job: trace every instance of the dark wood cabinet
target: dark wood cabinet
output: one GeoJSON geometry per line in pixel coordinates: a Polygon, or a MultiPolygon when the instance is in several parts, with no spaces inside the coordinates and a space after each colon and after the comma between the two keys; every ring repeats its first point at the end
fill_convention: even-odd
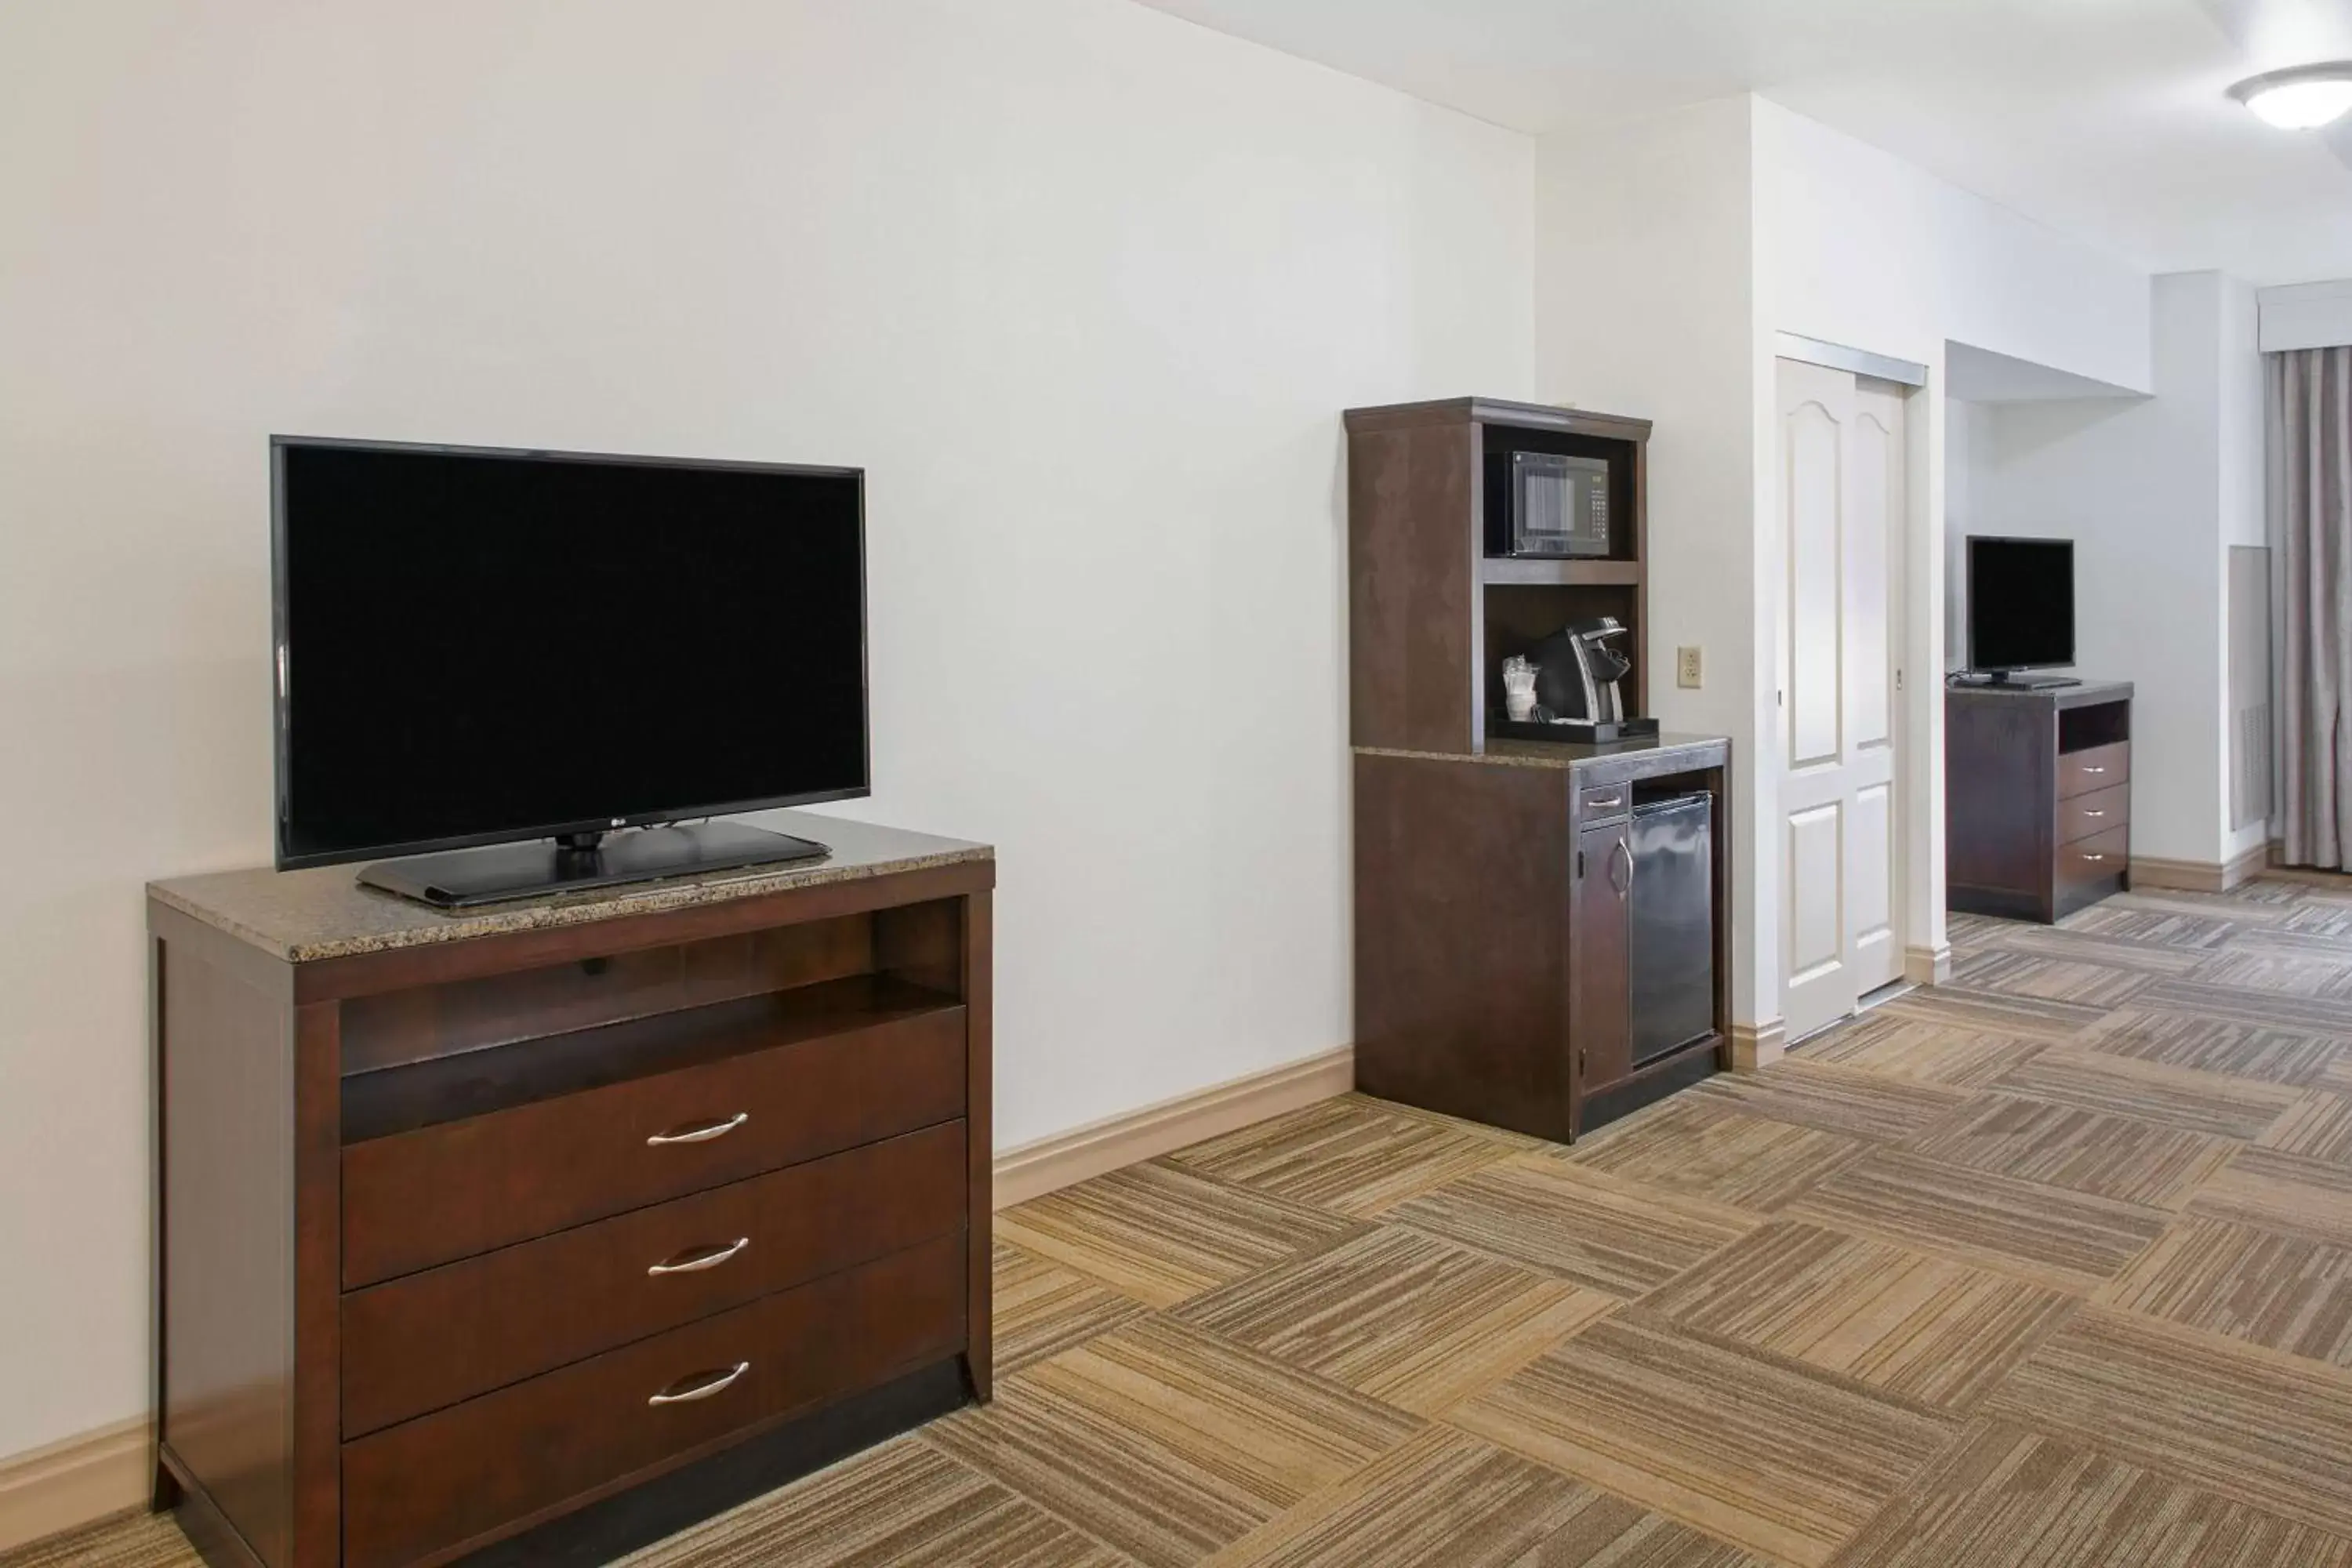
{"type": "Polygon", "coordinates": [[[1353,754],[1356,1084],[1375,1095],[1560,1141],[1725,1065],[1729,1011],[1727,741],[1687,736],[1598,745],[1502,739],[1488,732],[1502,706],[1501,665],[1575,620],[1609,615],[1628,627],[1618,646],[1633,663],[1620,688],[1633,715],[1646,714],[1647,420],[1499,400],[1467,398],[1349,411],[1350,725],[1353,754]],[[1718,809],[1706,867],[1695,875],[1705,1025],[1637,1064],[1636,969],[1645,960],[1633,910],[1633,812],[1645,799],[1691,791],[1711,795],[1718,809]],[[1513,451],[1605,460],[1610,473],[1606,554],[1566,560],[1489,554],[1508,530],[1487,527],[1513,451]]]}
{"type": "Polygon", "coordinates": [[[1631,807],[1646,795],[1701,791],[1722,800],[1729,754],[1723,740],[1669,737],[1650,745],[1599,748],[1496,742],[1479,759],[1359,750],[1355,757],[1356,1083],[1364,1092],[1561,1142],[1717,1068],[1728,1002],[1727,834],[1712,843],[1713,1031],[1637,1068],[1632,1056],[1631,807]],[[1591,821],[1585,801],[1617,800],[1606,820],[1591,821]]]}
{"type": "Polygon", "coordinates": [[[2005,689],[1992,686],[1955,687],[1948,691],[1946,729],[1948,901],[1952,910],[2050,923],[2129,887],[2132,686],[2105,681],[2068,688],[2005,689]]]}
{"type": "Polygon", "coordinates": [[[835,849],[819,865],[448,915],[355,887],[349,868],[220,874],[150,887],[160,1106],[158,1492],[215,1568],[604,1561],[989,1391],[991,893],[994,861],[986,847],[822,817],[797,826],[835,849]]]}

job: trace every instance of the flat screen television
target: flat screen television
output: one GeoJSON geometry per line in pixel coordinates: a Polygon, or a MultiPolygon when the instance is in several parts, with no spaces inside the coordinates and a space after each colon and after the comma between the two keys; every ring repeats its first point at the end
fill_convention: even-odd
{"type": "Polygon", "coordinates": [[[383,857],[425,857],[367,868],[362,881],[452,905],[823,853],[822,846],[732,823],[615,835],[615,831],[869,793],[862,470],[282,437],[272,437],[277,859],[281,870],[383,857]]]}
{"type": "Polygon", "coordinates": [[[1967,658],[1970,669],[1996,674],[2072,666],[2076,658],[2073,542],[2068,541],[1970,536],[1967,542],[1967,658]]]}

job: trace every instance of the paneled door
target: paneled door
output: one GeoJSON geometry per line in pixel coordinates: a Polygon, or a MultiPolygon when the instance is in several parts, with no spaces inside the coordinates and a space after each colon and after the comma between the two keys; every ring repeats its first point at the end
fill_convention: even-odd
{"type": "Polygon", "coordinates": [[[1780,712],[1782,763],[1780,832],[1784,1023],[1791,1042],[1854,1011],[1860,995],[1900,978],[1903,970],[1901,760],[1897,744],[1906,504],[1905,405],[1902,389],[1839,370],[1784,359],[1779,363],[1777,434],[1781,541],[1780,712]]]}

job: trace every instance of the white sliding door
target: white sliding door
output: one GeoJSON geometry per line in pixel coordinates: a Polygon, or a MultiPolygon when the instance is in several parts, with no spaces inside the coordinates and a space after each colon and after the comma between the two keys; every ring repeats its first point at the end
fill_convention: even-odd
{"type": "Polygon", "coordinates": [[[1897,707],[1906,515],[1905,404],[1900,389],[1833,369],[1783,359],[1778,366],[1778,489],[1784,548],[1780,622],[1783,774],[1779,821],[1785,1026],[1791,1041],[1853,1011],[1859,995],[1901,977],[1904,952],[1897,707]]]}

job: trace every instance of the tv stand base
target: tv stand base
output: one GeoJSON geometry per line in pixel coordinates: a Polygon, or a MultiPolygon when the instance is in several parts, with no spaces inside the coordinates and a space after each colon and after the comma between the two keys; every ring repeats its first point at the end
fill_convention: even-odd
{"type": "Polygon", "coordinates": [[[688,826],[648,828],[470,849],[373,863],[358,873],[361,884],[441,908],[457,909],[635,882],[781,864],[824,857],[831,852],[824,844],[736,823],[711,822],[688,826]]]}

